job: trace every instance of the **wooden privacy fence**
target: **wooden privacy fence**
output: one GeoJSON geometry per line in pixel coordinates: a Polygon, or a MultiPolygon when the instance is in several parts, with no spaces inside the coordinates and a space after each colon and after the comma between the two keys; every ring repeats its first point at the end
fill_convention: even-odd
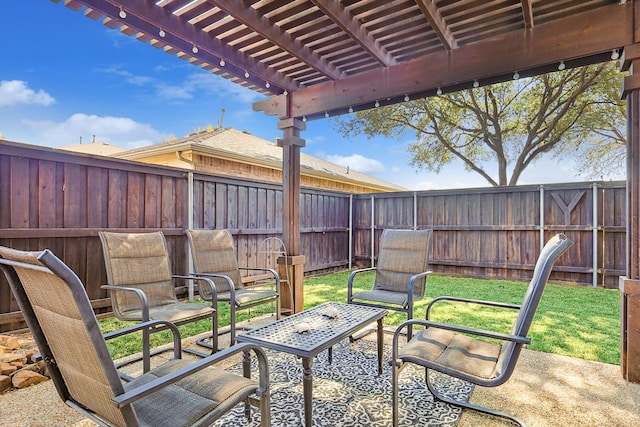
{"type": "MultiPolygon", "coordinates": [[[[174,274],[186,274],[189,270],[188,244],[184,232],[187,228],[227,228],[234,234],[240,266],[262,265],[267,255],[258,253],[260,243],[268,237],[282,235],[282,188],[278,185],[226,178],[209,174],[74,153],[46,148],[0,141],[0,245],[26,250],[49,248],[75,271],[83,282],[94,307],[98,313],[110,312],[110,299],[101,286],[106,283],[106,275],[98,231],[105,230],[127,232],[162,230],[167,238],[174,274]]],[[[348,194],[304,189],[301,195],[301,248],[306,257],[305,269],[309,272],[342,269],[348,265],[348,194]]],[[[22,316],[3,275],[0,273],[0,331],[24,327],[22,316]]]]}
{"type": "MultiPolygon", "coordinates": [[[[264,255],[259,252],[265,238],[282,235],[282,188],[278,185],[227,178],[210,174],[73,153],[28,145],[0,141],[0,245],[26,250],[49,248],[74,270],[86,286],[89,297],[98,314],[111,311],[108,293],[99,287],[107,281],[98,233],[102,230],[135,232],[162,230],[167,237],[174,273],[183,274],[189,272],[189,254],[184,230],[188,228],[228,228],[235,237],[240,266],[264,265],[264,255]]],[[[300,197],[301,217],[301,252],[306,256],[305,273],[321,273],[375,262],[377,236],[383,228],[433,228],[432,270],[448,274],[504,278],[525,278],[532,267],[543,239],[558,231],[564,231],[578,243],[557,264],[553,279],[586,283],[609,287],[617,285],[617,276],[624,274],[625,252],[625,183],[616,182],[460,190],[352,195],[338,192],[303,189],[300,197]]],[[[0,274],[0,331],[23,328],[22,317],[4,277],[0,274]]]]}
{"type": "Polygon", "coordinates": [[[541,247],[554,234],[562,232],[576,242],[555,266],[551,279],[617,289],[619,275],[625,275],[626,187],[624,182],[592,182],[455,190],[443,190],[407,193],[390,193],[353,196],[353,259],[360,265],[374,265],[379,233],[386,228],[434,229],[430,269],[443,274],[512,279],[529,279],[541,247]]]}

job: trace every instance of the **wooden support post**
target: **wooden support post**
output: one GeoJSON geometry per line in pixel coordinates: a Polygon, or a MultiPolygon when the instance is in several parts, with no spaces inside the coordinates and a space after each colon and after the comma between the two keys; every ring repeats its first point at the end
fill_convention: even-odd
{"type": "Polygon", "coordinates": [[[305,145],[305,141],[300,138],[300,132],[306,128],[306,124],[301,120],[293,118],[281,118],[277,127],[283,131],[283,139],[277,142],[283,149],[283,239],[289,256],[279,259],[278,263],[286,269],[280,277],[288,277],[288,282],[281,289],[282,294],[281,301],[283,312],[298,312],[303,310],[303,287],[305,258],[300,252],[300,149],[305,145]]]}
{"type": "Polygon", "coordinates": [[[298,313],[304,309],[304,292],[303,285],[305,256],[301,255],[294,256],[280,257],[278,263],[281,277],[288,277],[288,283],[281,283],[281,303],[283,314],[287,314],[298,313]]]}
{"type": "MultiPolygon", "coordinates": [[[[640,78],[640,43],[625,47],[621,61],[623,70],[629,70],[631,75],[625,78],[622,89],[622,97],[627,99],[627,254],[626,277],[620,277],[621,301],[621,368],[623,377],[631,382],[640,382],[640,78]]],[[[640,23],[640,10],[636,10],[636,22],[640,23]]],[[[636,41],[640,41],[640,35],[636,35],[636,41]]]]}
{"type": "Polygon", "coordinates": [[[623,377],[629,381],[636,383],[640,382],[640,280],[632,280],[625,277],[621,276],[619,282],[621,297],[621,366],[623,377]]]}
{"type": "Polygon", "coordinates": [[[293,255],[299,255],[300,249],[300,150],[305,144],[304,140],[300,138],[300,131],[306,129],[306,125],[303,121],[295,119],[284,119],[279,121],[278,127],[283,130],[283,139],[277,142],[283,149],[283,238],[288,254],[293,255]]]}

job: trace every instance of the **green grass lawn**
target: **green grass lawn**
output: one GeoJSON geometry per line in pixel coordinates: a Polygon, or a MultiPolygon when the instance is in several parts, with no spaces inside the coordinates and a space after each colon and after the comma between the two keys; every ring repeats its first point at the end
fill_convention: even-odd
{"type": "MultiPolygon", "coordinates": [[[[620,310],[619,291],[562,285],[548,284],[538,309],[529,335],[532,342],[528,349],[614,364],[620,364],[620,310]]],[[[431,299],[445,295],[517,304],[521,303],[527,283],[495,280],[476,279],[431,275],[427,281],[426,297],[415,304],[414,317],[424,319],[426,306],[431,299]]],[[[438,305],[431,315],[434,320],[508,333],[516,310],[500,310],[472,305],[455,305],[446,303],[438,305]]],[[[304,279],[305,308],[309,308],[327,301],[346,302],[348,271],[304,279]]],[[[108,344],[114,358],[118,358],[139,351],[139,339],[118,339],[108,344]]],[[[203,333],[210,329],[210,322],[203,321],[180,327],[183,337],[203,333]]],[[[104,333],[128,325],[110,318],[99,321],[104,333]]],[[[368,289],[373,278],[372,273],[361,273],[354,285],[360,289],[368,289]]],[[[406,319],[404,313],[392,312],[385,319],[385,324],[398,325],[406,319]]],[[[219,321],[222,326],[229,324],[228,304],[219,304],[219,321]]],[[[166,331],[152,336],[152,346],[168,342],[169,336],[166,331]]],[[[246,319],[247,311],[240,311],[238,315],[239,321],[246,319]]],[[[265,311],[271,307],[266,304],[265,311]]],[[[254,308],[252,314],[257,314],[254,308]]]]}

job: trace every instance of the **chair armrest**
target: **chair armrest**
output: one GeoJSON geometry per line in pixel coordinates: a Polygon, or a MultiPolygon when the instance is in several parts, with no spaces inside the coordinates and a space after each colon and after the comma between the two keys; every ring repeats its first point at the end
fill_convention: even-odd
{"type": "Polygon", "coordinates": [[[219,278],[227,281],[229,291],[230,295],[230,300],[235,301],[235,286],[232,280],[229,276],[223,274],[209,273],[194,273],[194,277],[204,279],[204,278],[208,279],[207,283],[209,283],[211,287],[213,299],[216,301],[216,305],[213,307],[217,309],[217,291],[214,282],[210,278],[219,278]]]}
{"type": "Polygon", "coordinates": [[[258,393],[266,393],[269,389],[269,377],[268,364],[266,355],[262,349],[256,345],[245,343],[234,345],[207,357],[196,361],[188,366],[184,367],[141,386],[114,397],[113,400],[119,408],[130,404],[154,392],[180,380],[192,374],[241,352],[253,350],[257,357],[260,376],[259,382],[260,386],[258,393]]]}
{"type": "Polygon", "coordinates": [[[514,309],[518,310],[522,307],[520,305],[512,304],[490,301],[469,299],[456,297],[446,296],[442,296],[434,299],[428,304],[426,311],[426,319],[429,319],[432,306],[436,303],[444,301],[460,302],[488,306],[501,308],[514,309]]]}
{"type": "Polygon", "coordinates": [[[174,358],[179,359],[181,358],[181,338],[180,333],[176,325],[168,321],[160,320],[153,320],[140,323],[124,328],[103,334],[105,341],[139,331],[145,329],[149,329],[151,333],[160,331],[161,330],[169,329],[172,333],[173,338],[174,358]]]}
{"type": "Polygon", "coordinates": [[[370,267],[368,268],[358,269],[351,272],[348,279],[348,288],[347,303],[351,303],[352,297],[353,291],[352,293],[353,282],[356,276],[357,275],[364,272],[373,271],[377,270],[377,267],[370,267]]]}
{"type": "MultiPolygon", "coordinates": [[[[195,282],[198,281],[204,282],[209,288],[212,296],[212,306],[217,312],[217,292],[216,287],[213,281],[207,276],[217,276],[215,275],[172,275],[172,278],[177,279],[187,280],[191,280],[195,282]]],[[[222,275],[221,275],[221,277],[227,277],[222,275]]]]}
{"type": "Polygon", "coordinates": [[[101,288],[116,292],[121,291],[127,292],[131,292],[135,293],[138,297],[140,301],[141,308],[142,314],[142,321],[144,322],[149,321],[149,307],[148,300],[145,293],[141,289],[137,288],[121,286],[107,285],[102,285],[101,288]]]}
{"type": "Polygon", "coordinates": [[[421,319],[413,319],[408,321],[403,322],[396,330],[397,331],[410,324],[417,325],[421,325],[427,327],[433,327],[458,332],[506,341],[514,342],[520,344],[530,344],[531,339],[527,337],[501,333],[493,331],[485,330],[450,324],[421,319]]]}

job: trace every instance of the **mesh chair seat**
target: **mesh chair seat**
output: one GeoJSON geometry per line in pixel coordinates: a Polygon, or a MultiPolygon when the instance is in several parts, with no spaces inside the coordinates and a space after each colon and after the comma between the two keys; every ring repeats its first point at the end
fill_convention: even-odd
{"type": "MultiPolygon", "coordinates": [[[[234,296],[236,307],[261,300],[266,300],[265,302],[272,300],[278,296],[277,292],[273,290],[261,289],[253,289],[245,287],[236,290],[234,296]]],[[[231,298],[231,294],[228,291],[223,293],[218,293],[217,296],[218,301],[230,302],[231,298]]]]}
{"type": "Polygon", "coordinates": [[[428,368],[434,368],[443,373],[454,372],[463,379],[476,383],[493,379],[499,376],[499,363],[502,346],[499,344],[481,340],[447,330],[432,328],[415,332],[411,341],[399,351],[399,356],[403,361],[415,363],[428,368]]]}
{"type": "MultiPolygon", "coordinates": [[[[157,306],[149,307],[149,320],[163,320],[175,323],[187,323],[209,317],[213,315],[214,311],[210,305],[200,304],[173,303],[157,306]]],[[[141,309],[132,309],[125,311],[121,311],[118,317],[122,320],[139,321],[143,318],[141,309]]]]}
{"type": "MultiPolygon", "coordinates": [[[[216,407],[223,407],[230,402],[238,402],[253,394],[258,386],[258,382],[214,367],[207,370],[200,371],[135,402],[133,406],[141,424],[152,427],[164,425],[171,426],[190,426],[207,416],[219,417],[226,411],[216,411],[216,407]],[[190,409],[185,413],[185,407],[190,409]]],[[[131,390],[146,385],[156,379],[189,365],[189,361],[179,359],[169,361],[126,384],[125,391],[131,390]]]]}
{"type": "Polygon", "coordinates": [[[407,306],[408,299],[407,294],[399,292],[385,290],[375,289],[374,290],[364,291],[358,292],[353,294],[352,299],[355,300],[363,300],[387,304],[394,304],[403,307],[407,306]]]}

